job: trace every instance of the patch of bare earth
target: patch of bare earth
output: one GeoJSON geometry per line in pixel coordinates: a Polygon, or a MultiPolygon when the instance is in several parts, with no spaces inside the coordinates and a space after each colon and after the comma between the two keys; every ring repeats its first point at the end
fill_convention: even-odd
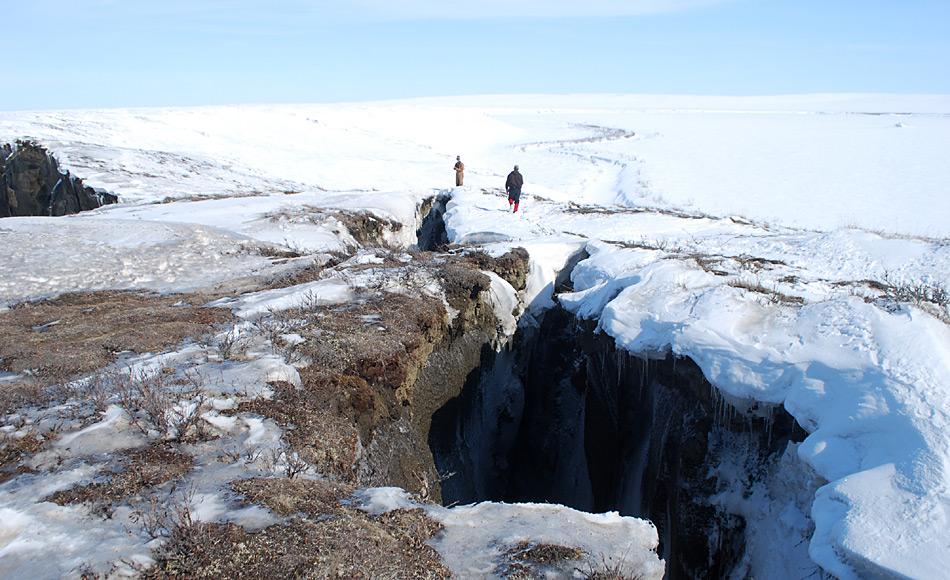
{"type": "Polygon", "coordinates": [[[139,353],[156,352],[172,347],[188,337],[197,337],[208,333],[216,326],[232,320],[229,310],[201,307],[208,299],[192,295],[176,295],[164,296],[135,292],[104,291],[63,295],[55,299],[20,304],[0,314],[0,370],[23,374],[29,378],[0,384],[0,412],[7,412],[22,405],[38,403],[35,399],[43,387],[103,368],[115,360],[117,353],[128,351],[139,353]]]}
{"type": "Polygon", "coordinates": [[[320,481],[281,479],[252,479],[232,483],[232,487],[250,501],[262,504],[286,518],[283,522],[253,533],[233,524],[212,524],[184,521],[174,528],[167,543],[156,554],[157,565],[145,573],[148,578],[182,577],[201,578],[448,578],[451,574],[441,562],[437,552],[425,542],[442,530],[440,524],[427,517],[422,510],[398,510],[376,517],[346,505],[352,487],[320,481]]]}

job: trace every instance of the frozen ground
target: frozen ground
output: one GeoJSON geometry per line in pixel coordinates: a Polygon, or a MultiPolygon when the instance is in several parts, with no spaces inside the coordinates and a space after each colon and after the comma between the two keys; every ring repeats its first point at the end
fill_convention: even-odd
{"type": "MultiPolygon", "coordinates": [[[[559,301],[580,316],[598,319],[601,328],[632,352],[651,357],[669,351],[693,358],[732,404],[751,413],[781,404],[811,433],[750,498],[724,490],[717,501],[747,518],[754,546],[748,568],[757,577],[807,576],[816,563],[840,578],[876,576],[941,577],[950,565],[950,381],[950,311],[933,295],[913,294],[950,287],[950,163],[950,97],[820,95],[812,97],[735,98],[599,96],[462,98],[373,104],[0,114],[0,142],[22,137],[38,138],[89,184],[118,192],[126,204],[69,218],[0,221],[0,304],[82,289],[141,288],[163,291],[191,290],[295,266],[266,258],[258,248],[281,247],[312,255],[354,247],[330,209],[361,209],[408,226],[389,235],[396,246],[411,242],[417,202],[452,182],[454,155],[464,156],[467,187],[454,190],[446,218],[451,241],[484,245],[494,253],[523,245],[533,256],[526,302],[535,308],[550,305],[555,275],[580,248],[591,255],[573,271],[574,292],[559,301]],[[511,215],[498,191],[512,163],[520,163],[527,182],[523,213],[511,215]],[[796,533],[805,539],[797,548],[781,542],[796,533]]],[[[18,479],[5,484],[0,554],[9,563],[10,546],[30,547],[25,531],[69,516],[27,494],[18,479]]],[[[244,314],[302,295],[300,289],[241,298],[244,314]]],[[[321,300],[346,300],[330,282],[319,282],[321,300]]],[[[225,426],[236,438],[267,426],[225,426]]],[[[79,462],[71,480],[90,477],[79,462]]]]}

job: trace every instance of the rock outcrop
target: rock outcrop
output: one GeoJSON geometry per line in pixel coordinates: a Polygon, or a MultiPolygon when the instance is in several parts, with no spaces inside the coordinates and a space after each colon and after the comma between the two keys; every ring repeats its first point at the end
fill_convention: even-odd
{"type": "Polygon", "coordinates": [[[60,216],[98,208],[118,201],[117,196],[96,190],[83,184],[81,179],[59,169],[56,159],[43,147],[33,142],[19,141],[14,145],[7,144],[0,147],[0,217],[37,216],[60,216]]]}

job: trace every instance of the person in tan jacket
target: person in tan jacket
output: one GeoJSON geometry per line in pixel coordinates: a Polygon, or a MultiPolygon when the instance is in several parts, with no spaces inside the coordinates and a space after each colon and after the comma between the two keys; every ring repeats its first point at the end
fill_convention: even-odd
{"type": "Polygon", "coordinates": [[[454,167],[456,174],[456,186],[458,187],[463,186],[464,176],[464,165],[461,161],[460,156],[457,156],[457,161],[454,167]]]}

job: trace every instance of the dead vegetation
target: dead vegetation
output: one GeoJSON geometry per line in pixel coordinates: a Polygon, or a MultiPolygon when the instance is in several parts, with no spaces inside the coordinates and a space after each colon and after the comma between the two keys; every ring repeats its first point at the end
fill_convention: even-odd
{"type": "Polygon", "coordinates": [[[259,289],[275,289],[293,286],[315,281],[320,279],[328,269],[335,267],[346,259],[345,255],[341,253],[330,253],[325,255],[311,256],[314,261],[310,264],[302,268],[298,268],[270,279],[259,289]]]}
{"type": "Polygon", "coordinates": [[[155,435],[171,439],[197,441],[208,438],[205,422],[201,417],[208,399],[203,391],[200,378],[192,375],[190,379],[180,380],[174,386],[164,373],[140,372],[114,373],[111,382],[117,397],[117,403],[127,412],[130,424],[146,436],[155,435]]]}
{"type": "Polygon", "coordinates": [[[803,305],[805,301],[802,297],[785,294],[779,291],[775,288],[769,288],[765,286],[760,282],[756,280],[737,279],[729,282],[729,286],[755,293],[764,297],[769,304],[777,305],[781,304],[793,306],[799,306],[803,305]]]}
{"type": "Polygon", "coordinates": [[[276,245],[266,245],[260,244],[248,249],[262,256],[271,258],[277,261],[282,260],[287,260],[301,257],[303,255],[298,251],[292,250],[292,249],[276,245]]]}
{"type": "Polygon", "coordinates": [[[491,284],[490,278],[481,272],[466,266],[455,263],[450,263],[439,269],[438,273],[449,305],[458,310],[464,309],[465,305],[477,298],[479,294],[489,289],[491,284]]]}
{"type": "MultiPolygon", "coordinates": [[[[271,194],[271,192],[255,191],[240,193],[232,193],[224,195],[196,194],[187,196],[173,197],[166,197],[158,201],[151,202],[156,205],[161,205],[182,202],[195,202],[212,200],[231,199],[249,198],[254,197],[263,197],[271,194]]],[[[285,193],[293,193],[291,192],[282,192],[285,193]]]]}
{"type": "Polygon", "coordinates": [[[166,444],[158,444],[143,449],[131,451],[120,455],[114,467],[115,471],[106,477],[104,481],[75,487],[55,493],[43,500],[63,505],[83,503],[95,505],[97,511],[108,515],[113,504],[134,497],[145,491],[168,482],[181,479],[192,467],[192,458],[175,450],[166,444]]]}
{"type": "Polygon", "coordinates": [[[437,552],[426,542],[442,529],[440,524],[427,517],[422,510],[398,510],[375,517],[345,504],[353,489],[343,485],[311,480],[253,479],[233,483],[233,488],[251,502],[261,503],[287,520],[253,533],[233,524],[212,524],[193,521],[186,509],[175,517],[166,542],[156,553],[156,566],[144,572],[145,578],[165,578],[171,576],[197,578],[449,578],[450,572],[441,562],[437,552]]]}
{"type": "MultiPolygon", "coordinates": [[[[303,388],[280,382],[270,383],[275,395],[268,400],[245,401],[233,413],[254,413],[272,419],[285,430],[284,438],[293,454],[315,471],[351,483],[360,479],[360,458],[365,459],[378,430],[409,419],[419,402],[412,389],[433,351],[446,340],[472,326],[484,323],[494,330],[493,313],[478,302],[479,295],[490,287],[490,280],[480,269],[497,271],[522,285],[527,271],[527,254],[518,250],[495,260],[486,255],[437,257],[422,252],[411,265],[384,253],[383,264],[366,265],[374,269],[375,283],[360,289],[357,300],[340,306],[322,306],[305,301],[293,308],[266,313],[253,323],[256,330],[285,360],[302,363],[299,371],[303,388]],[[459,313],[450,325],[443,302],[425,293],[421,287],[435,279],[441,280],[448,301],[459,313]]],[[[427,487],[418,481],[399,481],[403,485],[427,487]]],[[[419,472],[420,466],[406,467],[407,472],[419,472]]]]}
{"type": "MultiPolygon", "coordinates": [[[[386,246],[385,238],[387,233],[393,233],[401,231],[404,226],[399,222],[378,216],[368,211],[346,211],[319,207],[311,205],[304,205],[292,207],[286,207],[266,215],[269,220],[276,222],[308,223],[324,227],[339,235],[345,229],[357,244],[365,246],[386,246]]],[[[288,240],[284,245],[288,246],[290,250],[301,255],[307,254],[294,246],[288,240]]]]}
{"type": "Polygon", "coordinates": [[[709,219],[713,220],[720,219],[710,215],[699,212],[687,212],[670,208],[652,207],[643,206],[639,207],[602,206],[596,205],[578,204],[570,201],[564,209],[567,214],[590,215],[644,214],[644,213],[664,215],[684,219],[709,219]]]}
{"type": "Polygon", "coordinates": [[[585,580],[642,580],[642,575],[638,573],[633,573],[629,572],[625,557],[615,561],[609,561],[602,554],[599,559],[590,558],[586,563],[585,569],[574,569],[582,575],[585,580]]]}
{"type": "Polygon", "coordinates": [[[950,324],[950,291],[940,283],[923,280],[905,281],[895,281],[892,275],[885,273],[883,287],[883,305],[898,303],[912,304],[946,323],[950,324]]]}
{"type": "Polygon", "coordinates": [[[0,484],[23,473],[33,472],[30,468],[20,465],[27,458],[40,450],[46,445],[47,441],[39,437],[36,433],[30,432],[20,437],[4,433],[0,434],[0,484]]]}
{"type": "Polygon", "coordinates": [[[352,480],[359,451],[359,431],[350,419],[332,406],[336,398],[346,400],[347,394],[345,390],[338,393],[323,390],[299,389],[287,383],[270,383],[275,393],[271,400],[259,400],[242,403],[237,411],[244,413],[255,413],[272,419],[287,430],[283,437],[297,453],[302,460],[311,465],[319,472],[347,480],[352,480]]]}
{"type": "Polygon", "coordinates": [[[325,480],[314,480],[279,478],[254,478],[232,482],[231,486],[234,491],[243,496],[250,502],[263,505],[280,516],[291,516],[299,514],[315,517],[338,513],[343,507],[340,499],[349,497],[355,490],[354,486],[325,480]]]}
{"type": "MultiPolygon", "coordinates": [[[[177,443],[207,441],[210,426],[200,415],[210,407],[200,379],[179,368],[161,368],[156,372],[108,371],[72,383],[70,397],[91,417],[117,404],[126,411],[130,425],[158,445],[113,457],[100,477],[46,498],[61,505],[86,504],[97,514],[108,517],[119,502],[134,506],[133,519],[149,537],[165,539],[152,569],[134,568],[145,577],[353,577],[446,578],[449,573],[427,541],[442,528],[420,510],[398,510],[375,518],[345,502],[362,476],[356,467],[381,428],[410,425],[416,380],[436,347],[473,324],[493,321],[492,309],[478,300],[490,284],[482,269],[495,272],[523,288],[528,256],[518,252],[496,259],[481,255],[440,257],[424,254],[410,266],[393,253],[373,267],[383,271],[384,282],[359,290],[356,300],[336,307],[305,300],[294,308],[266,313],[253,322],[253,329],[287,360],[301,362],[302,389],[288,383],[272,382],[273,398],[246,400],[221,414],[251,414],[271,419],[284,428],[282,448],[271,450],[273,471],[284,477],[237,481],[231,487],[250,502],[263,504],[285,519],[261,531],[248,531],[234,524],[206,524],[193,519],[187,498],[175,497],[192,467],[193,459],[177,450],[177,443]],[[434,280],[441,280],[460,314],[450,323],[443,301],[421,291],[434,280]],[[316,482],[303,476],[317,473],[333,478],[334,483],[316,482]],[[155,488],[172,488],[167,498],[155,488]]],[[[109,366],[120,351],[157,352],[176,345],[184,338],[199,336],[232,319],[229,312],[193,306],[209,301],[186,296],[162,297],[136,293],[106,292],[67,296],[56,300],[20,306],[2,314],[16,329],[18,340],[5,336],[0,344],[4,364],[11,370],[42,377],[47,385],[109,366]]],[[[2,445],[5,472],[22,469],[22,461],[48,442],[39,436],[2,445]]],[[[232,331],[210,341],[225,360],[240,359],[248,343],[232,331]]],[[[322,277],[327,266],[315,266],[285,282],[322,277]]],[[[255,456],[245,462],[261,466],[268,459],[255,456]]]]}
{"type": "Polygon", "coordinates": [[[117,353],[129,351],[140,353],[161,351],[179,343],[187,337],[197,337],[208,333],[216,326],[232,320],[230,312],[223,309],[201,307],[208,300],[192,295],[160,296],[146,293],[110,291],[70,294],[51,300],[20,304],[0,314],[0,325],[4,330],[0,337],[0,369],[24,375],[25,379],[5,383],[0,386],[0,411],[9,411],[19,406],[44,402],[32,398],[41,396],[42,389],[103,368],[115,360],[117,353]]]}
{"type": "Polygon", "coordinates": [[[495,572],[502,577],[521,580],[521,579],[544,578],[549,574],[556,574],[567,575],[562,565],[580,560],[588,554],[579,548],[543,543],[534,543],[526,541],[522,541],[507,550],[503,556],[503,562],[495,572]]]}

